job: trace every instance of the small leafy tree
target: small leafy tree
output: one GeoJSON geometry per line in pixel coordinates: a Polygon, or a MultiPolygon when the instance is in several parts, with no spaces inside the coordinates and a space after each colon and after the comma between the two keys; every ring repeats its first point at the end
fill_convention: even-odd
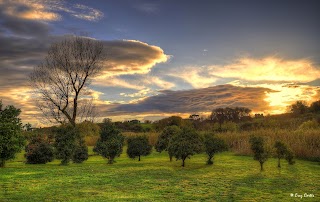
{"type": "Polygon", "coordinates": [[[216,137],[212,134],[205,134],[204,142],[205,150],[206,154],[207,152],[208,157],[207,164],[209,165],[213,164],[213,162],[212,160],[215,154],[221,152],[225,151],[229,148],[228,147],[224,140],[220,138],[216,137]]]}
{"type": "Polygon", "coordinates": [[[250,141],[251,147],[252,152],[253,150],[254,156],[254,160],[255,160],[259,161],[260,165],[261,171],[263,171],[263,165],[266,160],[267,162],[268,156],[269,158],[269,153],[264,143],[264,139],[261,137],[251,137],[249,143],[250,141]]]}
{"type": "Polygon", "coordinates": [[[62,126],[56,129],[55,141],[56,155],[58,159],[61,159],[61,165],[68,165],[73,156],[75,150],[77,146],[76,143],[76,139],[78,135],[78,131],[73,127],[70,125],[66,126],[62,126]]]}
{"type": "Polygon", "coordinates": [[[180,133],[175,134],[170,140],[169,142],[168,149],[169,154],[173,156],[178,160],[182,159],[182,167],[184,167],[186,158],[191,158],[189,157],[193,155],[201,152],[202,150],[202,146],[203,146],[201,138],[197,132],[194,129],[190,128],[183,128],[180,133]]]}
{"type": "Polygon", "coordinates": [[[276,153],[278,160],[278,168],[281,168],[280,161],[281,158],[285,158],[288,162],[291,166],[292,165],[296,162],[293,161],[294,156],[293,153],[290,148],[286,147],[288,146],[282,142],[278,141],[277,141],[274,146],[276,149],[276,153]]]}
{"type": "Polygon", "coordinates": [[[283,142],[277,141],[274,146],[276,149],[276,155],[278,159],[278,168],[281,168],[280,162],[281,158],[285,158],[287,151],[287,147],[283,142]]]}
{"type": "Polygon", "coordinates": [[[141,156],[146,156],[150,154],[152,150],[152,146],[149,144],[148,139],[146,136],[137,136],[135,137],[129,137],[127,140],[128,145],[127,152],[128,156],[131,158],[139,157],[139,162],[141,156]]]}
{"type": "Polygon", "coordinates": [[[75,163],[81,163],[86,160],[87,160],[89,156],[88,153],[88,148],[85,143],[83,139],[81,137],[78,141],[78,143],[75,147],[74,152],[72,157],[72,161],[75,163]]]}
{"type": "Polygon", "coordinates": [[[95,152],[108,159],[108,164],[112,164],[114,161],[115,157],[120,156],[123,150],[124,137],[120,132],[115,126],[113,123],[105,121],[103,125],[100,133],[100,137],[96,144],[96,145],[93,150],[95,152]]]}
{"type": "Polygon", "coordinates": [[[88,149],[82,136],[78,128],[70,124],[66,125],[63,125],[58,128],[55,128],[55,143],[54,145],[56,149],[56,155],[58,159],[61,159],[61,165],[68,165],[71,160],[75,163],[81,163],[86,160],[88,159],[88,149]]]}
{"type": "MultiPolygon", "coordinates": [[[[172,125],[174,126],[169,126],[165,128],[159,136],[155,146],[156,151],[158,152],[167,151],[170,138],[171,138],[175,135],[181,132],[181,130],[178,126],[172,125]]],[[[170,161],[172,161],[172,158],[173,156],[169,154],[170,161]]]]}
{"type": "Polygon", "coordinates": [[[293,161],[294,155],[292,150],[288,148],[288,150],[286,152],[285,158],[290,165],[296,164],[295,163],[294,159],[293,161]]]}
{"type": "Polygon", "coordinates": [[[15,154],[21,151],[22,147],[24,146],[25,142],[24,138],[22,134],[22,124],[20,118],[17,117],[21,114],[21,110],[16,108],[13,105],[7,106],[3,109],[2,108],[2,102],[0,99],[0,167],[4,167],[5,165],[5,161],[15,158],[15,154]]]}
{"type": "Polygon", "coordinates": [[[25,163],[34,164],[44,164],[48,162],[51,162],[54,158],[54,149],[53,147],[45,136],[41,135],[37,135],[33,137],[31,137],[29,144],[26,146],[25,151],[26,151],[25,155],[27,162],[25,163]]]}

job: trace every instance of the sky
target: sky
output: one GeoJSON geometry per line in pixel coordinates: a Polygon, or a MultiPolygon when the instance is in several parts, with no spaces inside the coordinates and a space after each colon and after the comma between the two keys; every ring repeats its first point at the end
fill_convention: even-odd
{"type": "Polygon", "coordinates": [[[102,41],[108,53],[107,58],[108,68],[104,68],[100,75],[94,79],[90,87],[100,118],[108,117],[118,121],[131,119],[154,120],[173,115],[185,117],[194,113],[206,116],[216,107],[249,107],[254,113],[275,114],[287,112],[289,105],[298,100],[302,100],[308,103],[319,100],[320,86],[320,48],[319,44],[320,28],[320,2],[316,0],[279,0],[275,1],[235,0],[203,0],[199,1],[183,0],[89,0],[0,0],[0,98],[5,105],[14,105],[22,110],[21,118],[23,122],[29,122],[37,126],[46,124],[32,97],[28,78],[34,67],[43,61],[51,44],[72,35],[89,37],[102,41]]]}

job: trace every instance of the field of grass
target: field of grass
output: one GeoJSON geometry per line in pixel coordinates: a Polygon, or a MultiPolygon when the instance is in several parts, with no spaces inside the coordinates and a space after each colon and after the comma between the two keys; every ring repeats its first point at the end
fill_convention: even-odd
{"type": "Polygon", "coordinates": [[[0,202],[17,201],[21,202],[26,201],[320,201],[320,163],[298,160],[292,167],[283,161],[281,171],[277,167],[276,159],[269,159],[265,164],[265,171],[261,173],[258,163],[250,157],[237,156],[229,152],[216,155],[214,165],[210,166],[205,165],[206,158],[204,154],[194,156],[186,161],[186,167],[181,167],[181,161],[170,162],[166,153],[153,152],[150,156],[142,157],[141,162],[128,158],[124,152],[114,165],[108,165],[105,159],[99,156],[90,156],[89,160],[82,164],[71,164],[67,166],[60,166],[58,160],[44,165],[30,165],[24,164],[23,154],[19,155],[15,160],[7,163],[6,168],[0,169],[0,202]],[[290,193],[297,194],[314,194],[313,198],[305,198],[291,197],[290,193]]]}

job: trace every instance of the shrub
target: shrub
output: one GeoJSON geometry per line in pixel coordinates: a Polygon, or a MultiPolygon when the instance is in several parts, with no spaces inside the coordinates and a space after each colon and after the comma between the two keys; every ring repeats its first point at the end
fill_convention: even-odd
{"type": "Polygon", "coordinates": [[[250,138],[251,150],[253,151],[254,155],[254,160],[255,160],[259,161],[260,165],[261,171],[263,171],[263,165],[266,160],[267,162],[268,156],[269,158],[269,153],[267,149],[266,148],[264,139],[261,137],[254,137],[254,136],[250,138]]]}
{"type": "MultiPolygon", "coordinates": [[[[181,132],[181,130],[178,126],[172,125],[174,126],[170,126],[166,127],[158,137],[157,144],[156,142],[155,148],[157,152],[167,151],[170,138],[171,138],[175,135],[181,132]]],[[[170,161],[172,161],[172,155],[169,155],[170,161]]]]}
{"type": "Polygon", "coordinates": [[[213,134],[205,134],[205,135],[204,141],[205,151],[208,156],[207,164],[209,165],[213,164],[212,158],[213,158],[216,153],[225,151],[229,148],[228,147],[224,140],[214,136],[213,134]]]}
{"type": "Polygon", "coordinates": [[[54,149],[53,147],[48,140],[44,136],[38,135],[36,136],[31,138],[29,144],[26,146],[25,151],[26,151],[25,156],[28,164],[46,164],[47,162],[51,162],[54,158],[54,149]]]}
{"type": "Polygon", "coordinates": [[[112,164],[114,162],[114,158],[118,156],[122,153],[124,140],[124,137],[120,132],[115,126],[115,125],[110,122],[104,122],[100,133],[100,137],[96,145],[93,150],[102,156],[108,159],[108,164],[112,164]]]}
{"type": "Polygon", "coordinates": [[[129,137],[127,140],[128,145],[127,152],[128,156],[131,158],[139,157],[139,162],[141,156],[146,156],[150,154],[152,149],[152,146],[149,144],[148,139],[146,136],[137,136],[135,137],[129,137]]]}
{"type": "Polygon", "coordinates": [[[88,148],[84,143],[80,143],[82,144],[76,146],[72,157],[72,161],[75,163],[81,163],[86,160],[87,160],[89,155],[88,154],[88,148]]]}
{"type": "Polygon", "coordinates": [[[186,158],[190,158],[190,156],[191,156],[202,151],[202,146],[203,146],[201,138],[197,132],[194,129],[190,128],[183,128],[180,132],[176,134],[171,138],[170,139],[168,147],[168,151],[169,155],[175,156],[177,160],[182,160],[182,165],[184,168],[186,158]]]}

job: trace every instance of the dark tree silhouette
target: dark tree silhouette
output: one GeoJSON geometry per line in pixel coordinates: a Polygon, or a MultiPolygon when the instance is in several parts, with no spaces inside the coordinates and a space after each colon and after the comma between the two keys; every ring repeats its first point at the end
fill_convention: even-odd
{"type": "Polygon", "coordinates": [[[289,108],[291,113],[296,114],[294,115],[298,115],[305,114],[307,111],[308,113],[308,107],[306,102],[304,101],[296,101],[296,103],[292,104],[289,108]]]}
{"type": "Polygon", "coordinates": [[[34,90],[34,96],[37,97],[37,105],[47,119],[51,121],[55,121],[59,123],[63,123],[67,121],[75,127],[77,120],[92,117],[94,108],[92,104],[92,99],[84,98],[90,95],[84,93],[92,78],[93,78],[100,72],[104,58],[103,53],[103,44],[100,42],[86,38],[78,37],[73,37],[57,43],[52,44],[48,51],[46,58],[39,66],[35,67],[30,77],[31,84],[34,90]]]}
{"type": "Polygon", "coordinates": [[[210,119],[219,123],[220,129],[221,131],[222,124],[227,121],[238,122],[248,117],[250,117],[250,114],[251,110],[247,108],[243,107],[238,107],[232,108],[226,107],[228,108],[217,108],[213,110],[210,116],[210,119]]]}

